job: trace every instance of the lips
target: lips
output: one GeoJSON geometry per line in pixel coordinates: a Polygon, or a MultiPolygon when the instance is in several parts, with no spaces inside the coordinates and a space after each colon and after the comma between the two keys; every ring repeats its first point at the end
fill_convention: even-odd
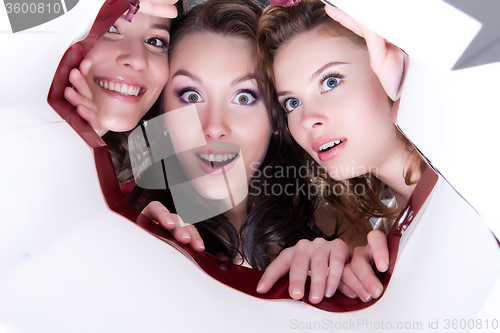
{"type": "Polygon", "coordinates": [[[224,142],[222,143],[216,143],[212,142],[204,148],[201,149],[196,152],[196,156],[199,161],[202,168],[206,173],[214,174],[221,174],[223,168],[227,172],[238,158],[240,154],[239,146],[233,143],[224,142]]]}
{"type": "Polygon", "coordinates": [[[347,140],[346,138],[336,137],[323,137],[313,142],[312,149],[317,153],[320,160],[323,161],[327,161],[333,158],[339,154],[341,150],[345,147],[347,140]]]}
{"type": "Polygon", "coordinates": [[[146,89],[144,85],[137,81],[130,79],[119,78],[99,77],[94,77],[94,82],[102,89],[107,93],[115,95],[121,95],[127,97],[137,97],[145,93],[147,89],[146,89]]]}

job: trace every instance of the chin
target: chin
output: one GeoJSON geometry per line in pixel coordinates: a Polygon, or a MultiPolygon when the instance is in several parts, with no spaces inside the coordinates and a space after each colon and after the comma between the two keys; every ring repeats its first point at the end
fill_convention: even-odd
{"type": "MultiPolygon", "coordinates": [[[[227,199],[231,196],[229,194],[228,188],[225,183],[223,178],[221,176],[221,181],[214,182],[210,182],[199,180],[190,181],[192,185],[198,193],[203,197],[209,200],[222,200],[227,199]]],[[[212,177],[214,176],[209,176],[212,177]]]]}

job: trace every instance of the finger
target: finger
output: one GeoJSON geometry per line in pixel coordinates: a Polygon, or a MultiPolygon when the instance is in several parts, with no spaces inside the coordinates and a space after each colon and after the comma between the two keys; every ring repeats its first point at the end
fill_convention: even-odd
{"type": "Polygon", "coordinates": [[[99,136],[101,136],[106,133],[101,133],[101,127],[96,112],[90,109],[83,105],[78,105],[76,108],[77,113],[86,121],[89,123],[89,124],[99,136]]]}
{"type": "Polygon", "coordinates": [[[350,259],[350,250],[347,244],[340,240],[334,240],[330,252],[329,272],[326,286],[325,297],[329,298],[332,297],[339,285],[346,262],[350,259]]]}
{"type": "Polygon", "coordinates": [[[189,244],[192,240],[191,233],[187,225],[183,222],[181,217],[176,214],[171,215],[176,225],[174,229],[170,231],[176,240],[183,244],[189,244]]]}
{"type": "Polygon", "coordinates": [[[204,251],[205,249],[203,240],[199,234],[198,230],[192,225],[189,224],[185,226],[189,231],[190,232],[191,240],[190,245],[195,251],[200,252],[204,251]]]}
{"type": "Polygon", "coordinates": [[[69,80],[70,82],[73,86],[76,92],[77,92],[84,97],[89,100],[92,100],[92,94],[84,76],[82,74],[79,69],[73,68],[75,69],[72,69],[69,75],[69,80]]]}
{"type": "Polygon", "coordinates": [[[160,223],[165,229],[170,230],[174,229],[177,225],[172,216],[170,212],[164,205],[157,201],[154,201],[150,203],[143,209],[142,213],[149,218],[160,223]]]}
{"type": "Polygon", "coordinates": [[[358,23],[351,17],[338,8],[334,8],[330,6],[325,6],[325,10],[328,15],[334,20],[341,24],[342,25],[346,28],[352,31],[358,35],[362,37],[364,37],[363,31],[358,23]]]}
{"type": "MultiPolygon", "coordinates": [[[[378,298],[382,294],[383,288],[381,283],[376,276],[374,271],[371,265],[373,257],[369,246],[356,248],[351,262],[351,267],[352,271],[356,276],[359,280],[365,289],[370,293],[373,298],[378,298]]],[[[360,296],[359,292],[353,289],[360,296]]]]}
{"type": "Polygon", "coordinates": [[[80,64],[79,69],[79,70],[84,77],[87,77],[88,74],[92,65],[92,60],[90,59],[83,59],[80,64]]]}
{"type": "Polygon", "coordinates": [[[357,298],[357,295],[341,280],[339,283],[338,290],[343,294],[348,297],[353,299],[357,298]]]}
{"type": "Polygon", "coordinates": [[[404,72],[404,58],[403,54],[398,47],[388,42],[382,37],[366,27],[362,26],[370,56],[370,64],[373,70],[378,77],[387,94],[392,100],[397,100],[404,72]]]}
{"type": "Polygon", "coordinates": [[[276,282],[282,277],[288,273],[290,266],[291,259],[293,254],[293,249],[289,248],[282,251],[279,255],[266,269],[264,273],[259,281],[257,285],[256,291],[259,293],[267,293],[276,282]]]}
{"type": "MultiPolygon", "coordinates": [[[[373,298],[369,293],[364,287],[360,281],[347,264],[342,274],[342,281],[346,286],[350,288],[350,290],[364,302],[367,302],[373,298]]],[[[342,286],[341,290],[347,297],[346,291],[344,286],[342,286]]]]}
{"type": "Polygon", "coordinates": [[[310,266],[311,270],[311,285],[310,289],[309,300],[312,304],[316,304],[320,302],[325,294],[326,287],[326,283],[328,276],[329,270],[328,266],[330,253],[329,248],[321,247],[315,250],[311,257],[311,262],[310,266]]]}
{"type": "Polygon", "coordinates": [[[387,271],[389,264],[389,254],[386,234],[380,230],[373,230],[368,233],[367,237],[368,243],[371,248],[374,262],[379,272],[383,272],[387,271]]]}
{"type": "Polygon", "coordinates": [[[141,4],[141,12],[154,16],[166,18],[173,18],[177,17],[178,14],[177,9],[173,4],[160,4],[150,1],[142,1],[141,4]]]}
{"type": "Polygon", "coordinates": [[[309,271],[310,265],[311,256],[309,251],[305,251],[299,246],[295,252],[290,264],[289,281],[289,293],[291,298],[298,300],[304,297],[304,288],[309,271]]]}

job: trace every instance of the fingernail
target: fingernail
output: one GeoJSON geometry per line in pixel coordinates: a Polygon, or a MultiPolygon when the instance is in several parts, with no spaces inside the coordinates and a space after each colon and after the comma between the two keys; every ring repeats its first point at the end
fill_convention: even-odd
{"type": "Polygon", "coordinates": [[[379,270],[380,272],[384,272],[387,271],[389,264],[388,258],[387,260],[385,260],[382,259],[378,261],[378,265],[376,265],[380,268],[379,270]]]}
{"type": "Polygon", "coordinates": [[[196,242],[195,240],[195,245],[201,249],[205,250],[203,249],[205,249],[203,241],[199,240],[197,240],[196,242]]]}
{"type": "Polygon", "coordinates": [[[370,288],[371,294],[374,298],[378,298],[382,294],[383,288],[384,287],[379,284],[372,284],[372,286],[370,288]]]}
{"type": "Polygon", "coordinates": [[[175,226],[175,222],[173,220],[166,218],[165,220],[167,225],[170,226],[175,226]]]}
{"type": "Polygon", "coordinates": [[[265,284],[262,283],[258,284],[256,291],[259,292],[263,290],[264,289],[264,285],[265,284]]]}
{"type": "Polygon", "coordinates": [[[67,88],[67,93],[71,96],[73,97],[76,96],[76,92],[71,88],[69,88],[68,90],[67,88]]]}
{"type": "Polygon", "coordinates": [[[302,292],[299,288],[295,288],[291,290],[291,297],[295,299],[297,299],[301,298],[302,294],[302,292]]]}
{"type": "Polygon", "coordinates": [[[334,289],[333,286],[327,286],[326,293],[325,291],[325,296],[326,298],[330,298],[332,297],[334,293],[334,289]]]}
{"type": "Polygon", "coordinates": [[[321,297],[320,293],[319,293],[316,291],[311,291],[310,298],[313,301],[319,301],[321,297]]]}
{"type": "Polygon", "coordinates": [[[361,289],[359,293],[359,296],[362,301],[367,302],[372,298],[370,294],[364,289],[361,289]]]}
{"type": "Polygon", "coordinates": [[[191,239],[191,237],[189,233],[187,232],[182,232],[181,235],[182,238],[187,239],[191,239]]]}

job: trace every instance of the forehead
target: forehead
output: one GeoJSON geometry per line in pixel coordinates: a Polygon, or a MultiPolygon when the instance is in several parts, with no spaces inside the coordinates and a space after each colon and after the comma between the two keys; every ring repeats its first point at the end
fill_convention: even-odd
{"type": "Polygon", "coordinates": [[[297,75],[306,75],[309,77],[322,66],[329,62],[344,62],[361,66],[362,68],[369,67],[369,55],[367,50],[356,45],[346,37],[339,36],[335,36],[318,28],[310,31],[299,34],[294,37],[288,42],[279,48],[275,56],[273,66],[276,77],[276,82],[279,86],[281,74],[289,72],[292,68],[297,75]]]}
{"type": "Polygon", "coordinates": [[[115,22],[119,24],[124,28],[130,27],[134,29],[139,29],[140,31],[152,29],[162,30],[169,31],[171,26],[171,21],[170,19],[158,17],[151,15],[139,12],[134,15],[132,22],[129,22],[124,19],[125,13],[115,22]]]}
{"type": "Polygon", "coordinates": [[[188,66],[199,71],[209,72],[214,71],[220,71],[222,67],[226,73],[235,72],[248,72],[254,70],[256,63],[256,55],[254,47],[250,41],[234,36],[221,35],[208,32],[195,32],[187,35],[180,39],[175,47],[170,59],[172,67],[183,66],[188,66]]]}

